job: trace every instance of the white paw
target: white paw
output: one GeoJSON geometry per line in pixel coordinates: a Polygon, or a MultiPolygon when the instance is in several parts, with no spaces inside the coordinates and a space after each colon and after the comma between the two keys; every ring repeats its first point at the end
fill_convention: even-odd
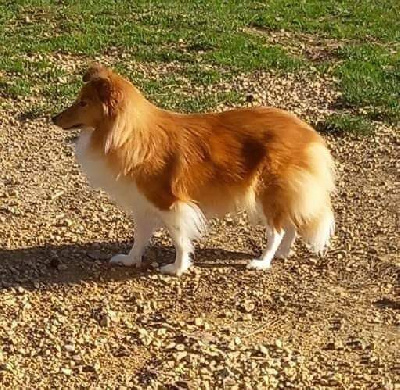
{"type": "Polygon", "coordinates": [[[168,264],[160,268],[161,273],[166,274],[178,276],[180,276],[184,273],[189,269],[191,264],[190,263],[186,264],[183,266],[179,267],[174,263],[170,264],[168,264]]]}
{"type": "Polygon", "coordinates": [[[269,261],[266,261],[258,259],[254,259],[248,263],[246,267],[247,269],[264,270],[270,268],[271,265],[269,261]]]}
{"type": "Polygon", "coordinates": [[[141,262],[142,262],[141,258],[137,258],[129,256],[130,255],[121,254],[117,254],[110,259],[109,263],[115,265],[130,266],[134,266],[134,264],[137,268],[141,266],[141,262]]]}
{"type": "Polygon", "coordinates": [[[279,248],[278,249],[276,253],[275,252],[275,257],[280,259],[284,259],[288,258],[294,254],[295,253],[291,250],[290,249],[288,250],[284,248],[283,249],[279,248]]]}

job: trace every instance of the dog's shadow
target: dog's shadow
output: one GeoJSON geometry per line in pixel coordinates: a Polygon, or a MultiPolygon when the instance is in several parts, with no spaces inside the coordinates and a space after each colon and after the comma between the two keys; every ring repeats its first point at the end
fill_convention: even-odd
{"type": "MultiPolygon", "coordinates": [[[[152,267],[156,264],[166,264],[174,261],[175,251],[173,247],[167,246],[153,245],[148,248],[144,257],[144,263],[142,268],[111,266],[108,261],[114,254],[128,252],[131,244],[125,243],[88,243],[90,244],[50,245],[8,250],[0,247],[0,289],[11,288],[20,288],[31,289],[54,284],[75,284],[87,281],[111,281],[132,279],[159,272],[152,267]]],[[[244,261],[253,258],[255,254],[230,251],[219,249],[205,249],[197,248],[194,259],[196,267],[217,267],[226,266],[242,268],[244,261]]]]}

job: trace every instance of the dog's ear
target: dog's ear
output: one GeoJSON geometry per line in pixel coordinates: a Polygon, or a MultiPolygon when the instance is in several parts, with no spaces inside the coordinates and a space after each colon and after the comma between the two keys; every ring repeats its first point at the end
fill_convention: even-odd
{"type": "Polygon", "coordinates": [[[116,115],[119,104],[122,102],[122,92],[118,85],[112,77],[103,78],[98,77],[91,79],[90,83],[94,87],[101,102],[103,103],[106,114],[111,117],[116,115]]]}
{"type": "Polygon", "coordinates": [[[109,74],[110,73],[107,67],[97,63],[93,63],[95,64],[90,65],[86,72],[84,74],[82,78],[83,82],[88,82],[96,78],[106,78],[109,74]]]}
{"type": "Polygon", "coordinates": [[[107,103],[110,99],[112,94],[112,85],[110,79],[106,78],[101,78],[95,77],[97,78],[91,78],[90,83],[95,89],[99,98],[103,103],[107,103]]]}
{"type": "Polygon", "coordinates": [[[111,70],[104,66],[96,63],[91,65],[83,76],[83,81],[90,83],[94,87],[101,102],[103,103],[106,110],[109,115],[113,115],[119,102],[121,99],[120,92],[114,76],[111,70]]]}

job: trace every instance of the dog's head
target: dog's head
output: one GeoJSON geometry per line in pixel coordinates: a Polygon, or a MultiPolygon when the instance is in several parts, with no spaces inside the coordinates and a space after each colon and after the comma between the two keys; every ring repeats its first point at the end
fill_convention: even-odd
{"type": "Polygon", "coordinates": [[[84,84],[74,103],[56,116],[52,118],[54,124],[64,129],[83,128],[96,128],[107,120],[116,115],[117,108],[122,96],[118,81],[118,76],[113,73],[110,69],[98,64],[93,64],[86,72],[83,76],[84,84]]]}

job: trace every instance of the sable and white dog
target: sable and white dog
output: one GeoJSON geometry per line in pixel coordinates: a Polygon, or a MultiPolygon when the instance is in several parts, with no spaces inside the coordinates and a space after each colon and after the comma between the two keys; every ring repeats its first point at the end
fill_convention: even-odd
{"type": "Polygon", "coordinates": [[[334,218],[331,205],[331,194],[334,189],[334,163],[324,141],[317,132],[294,115],[276,108],[262,107],[232,110],[220,113],[196,114],[181,114],[158,108],[151,103],[128,81],[102,65],[92,65],[83,77],[84,84],[75,102],[68,108],[53,118],[55,124],[65,129],[83,128],[77,146],[77,157],[91,184],[105,190],[125,209],[132,212],[136,226],[134,246],[128,254],[118,254],[111,259],[111,263],[140,266],[145,248],[155,229],[163,226],[169,231],[176,247],[176,261],[161,268],[162,272],[177,275],[184,273],[191,266],[190,255],[193,250],[192,240],[200,237],[205,228],[205,216],[220,216],[232,211],[245,210],[251,219],[267,227],[267,246],[261,258],[250,261],[248,269],[267,269],[274,256],[287,257],[297,232],[316,253],[323,252],[334,230],[334,218]]]}

